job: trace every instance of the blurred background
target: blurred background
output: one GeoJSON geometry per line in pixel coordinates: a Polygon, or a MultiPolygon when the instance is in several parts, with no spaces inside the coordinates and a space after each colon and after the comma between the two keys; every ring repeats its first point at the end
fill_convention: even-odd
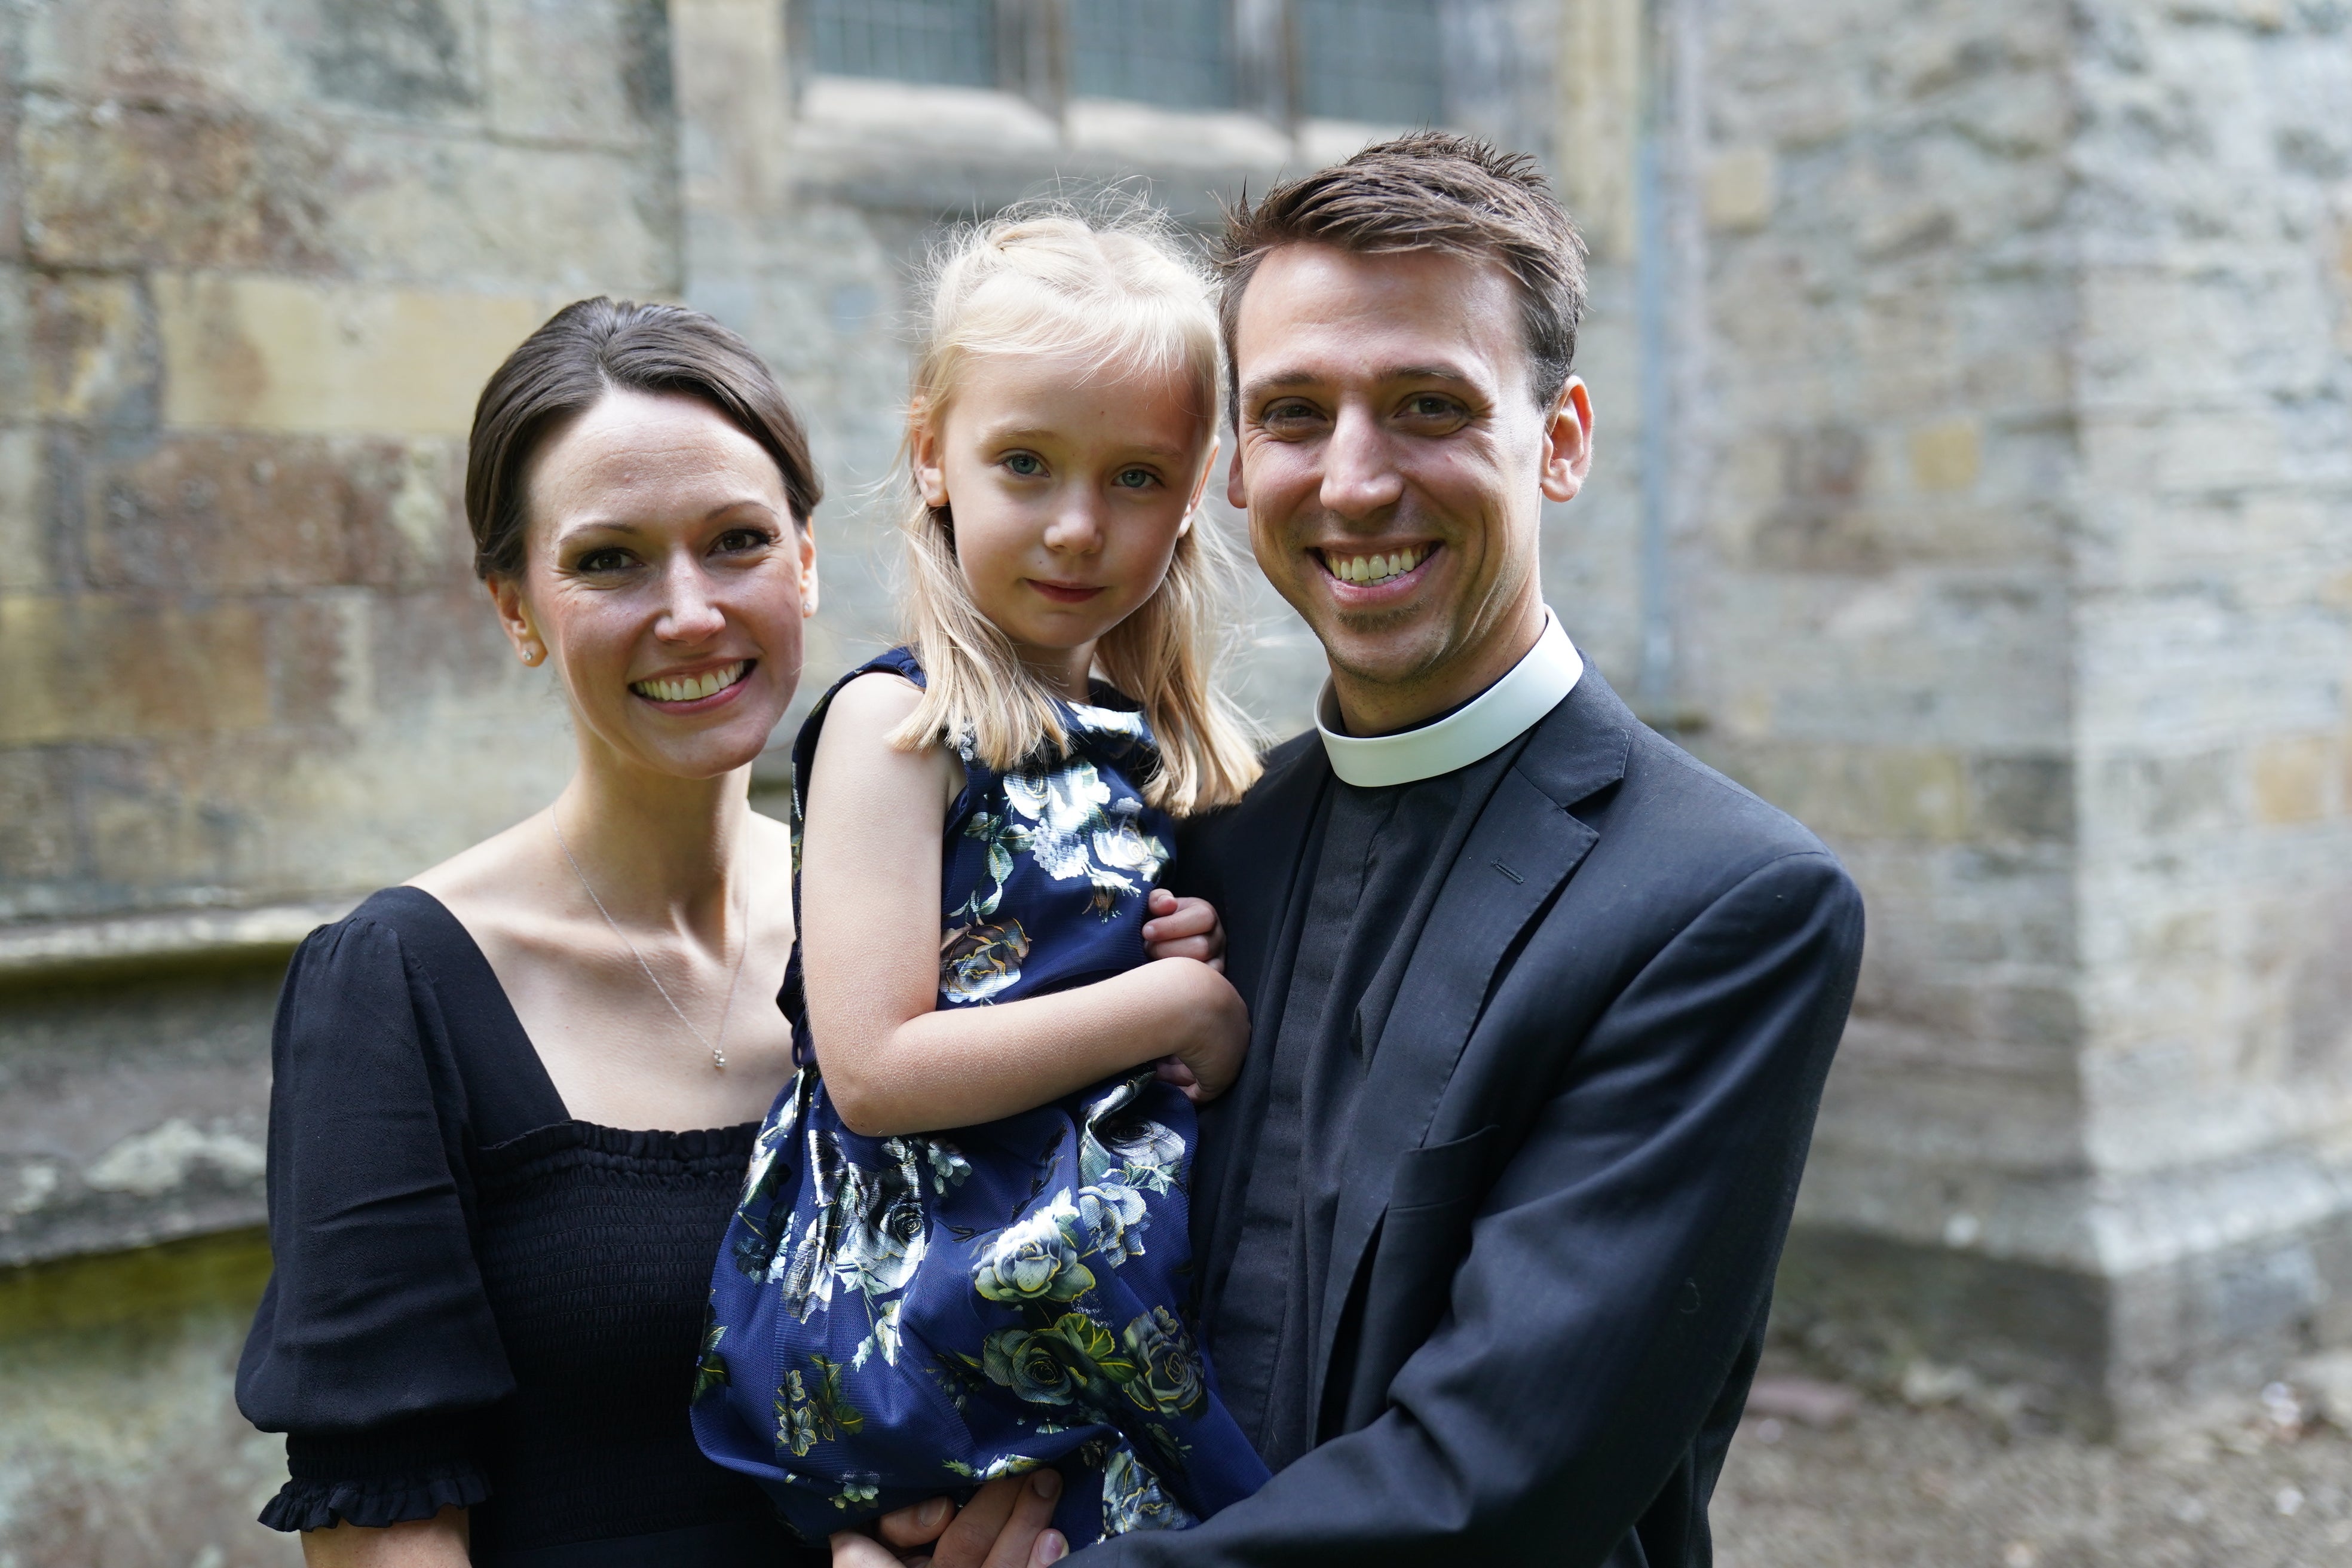
{"type": "MultiPolygon", "coordinates": [[[[458,491],[470,406],[485,374],[553,307],[593,292],[686,300],[746,332],[810,419],[831,492],[817,519],[826,591],[804,690],[890,640],[888,503],[912,261],[945,226],[1034,193],[1131,181],[1205,233],[1225,197],[1424,122],[1465,128],[1541,157],[1593,242],[1593,302],[1580,359],[1600,416],[1595,482],[1546,520],[1546,596],[1596,664],[1652,722],[1822,832],[1866,889],[1871,947],[1783,1267],[1775,1352],[1716,1510],[1727,1565],[2352,1563],[2352,14],[2335,0],[5,0],[0,28],[0,1568],[229,1568],[293,1560],[250,1516],[282,1476],[280,1449],[235,1415],[229,1370],[259,1285],[268,1017],[287,952],[313,924],[542,805],[570,766],[561,701],[505,653],[472,573],[458,491]]],[[[1243,676],[1250,704],[1278,732],[1300,727],[1320,668],[1311,638],[1261,592],[1243,676]]]]}

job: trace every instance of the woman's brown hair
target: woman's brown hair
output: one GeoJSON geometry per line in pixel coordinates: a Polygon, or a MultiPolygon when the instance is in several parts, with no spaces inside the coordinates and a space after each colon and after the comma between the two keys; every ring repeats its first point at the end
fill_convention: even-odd
{"type": "Polygon", "coordinates": [[[710,316],[684,307],[619,300],[602,296],[569,304],[527,338],[488,378],[478,404],[469,439],[465,496],[478,577],[515,576],[525,563],[525,485],[530,459],[541,443],[562,422],[588,409],[613,390],[683,395],[701,400],[767,450],[780,469],[796,524],[806,529],[823,493],[803,427],[766,365],[742,338],[710,316]]]}

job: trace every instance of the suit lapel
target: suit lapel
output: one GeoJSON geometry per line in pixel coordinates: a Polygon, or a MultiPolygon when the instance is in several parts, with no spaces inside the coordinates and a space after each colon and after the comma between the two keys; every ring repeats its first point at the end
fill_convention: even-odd
{"type": "Polygon", "coordinates": [[[1320,1411],[1338,1328],[1363,1253],[1388,1203],[1399,1163],[1420,1145],[1481,1011],[1501,958],[1584,858],[1600,836],[1567,808],[1622,776],[1634,720],[1589,665],[1576,689],[1537,726],[1515,763],[1496,784],[1445,878],[1377,1039],[1365,1042],[1371,1056],[1357,1105],[1332,1240],[1314,1361],[1311,1410],[1320,1411]]]}

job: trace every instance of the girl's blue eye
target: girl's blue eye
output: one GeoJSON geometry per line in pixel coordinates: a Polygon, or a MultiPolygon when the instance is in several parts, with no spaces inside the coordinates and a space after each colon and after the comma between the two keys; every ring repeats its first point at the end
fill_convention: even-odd
{"type": "Polygon", "coordinates": [[[1122,471],[1114,482],[1121,487],[1139,489],[1146,488],[1154,481],[1155,476],[1149,470],[1138,468],[1122,471]]]}
{"type": "Polygon", "coordinates": [[[1034,455],[1024,453],[1014,453],[1005,459],[1005,467],[1015,475],[1023,477],[1034,477],[1043,472],[1043,465],[1034,455]]]}

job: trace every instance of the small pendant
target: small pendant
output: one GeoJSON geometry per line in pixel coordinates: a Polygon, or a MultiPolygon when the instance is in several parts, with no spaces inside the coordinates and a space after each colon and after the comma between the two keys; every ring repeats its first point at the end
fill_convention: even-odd
{"type": "Polygon", "coordinates": [[[712,1052],[714,1066],[714,1070],[723,1071],[726,1068],[727,1061],[722,1049],[714,1047],[712,1052]]]}

